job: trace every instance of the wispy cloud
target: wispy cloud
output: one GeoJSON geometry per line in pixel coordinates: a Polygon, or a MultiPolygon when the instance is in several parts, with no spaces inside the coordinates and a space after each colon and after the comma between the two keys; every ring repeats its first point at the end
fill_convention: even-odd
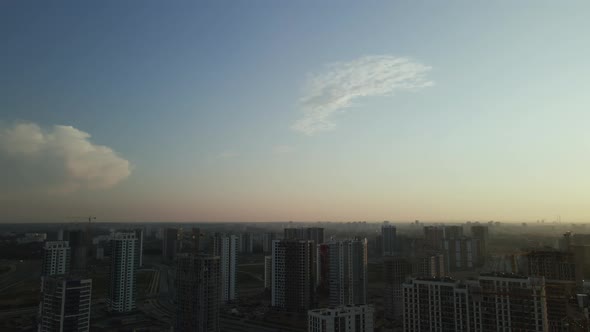
{"type": "Polygon", "coordinates": [[[48,129],[42,129],[39,125],[32,123],[21,123],[10,126],[0,127],[0,188],[11,191],[29,192],[64,193],[71,192],[81,189],[100,189],[112,187],[130,175],[131,169],[129,162],[122,158],[109,147],[93,144],[90,140],[90,135],[71,126],[56,125],[48,129]]]}
{"type": "Polygon", "coordinates": [[[433,85],[435,83],[426,77],[431,68],[413,60],[411,58],[383,55],[381,56],[365,56],[349,62],[339,62],[328,65],[324,72],[311,75],[306,84],[306,90],[300,101],[300,106],[304,116],[292,125],[293,129],[311,136],[317,132],[331,130],[336,126],[331,119],[335,112],[351,106],[353,100],[360,97],[379,96],[387,96],[403,90],[416,90],[433,85]]]}

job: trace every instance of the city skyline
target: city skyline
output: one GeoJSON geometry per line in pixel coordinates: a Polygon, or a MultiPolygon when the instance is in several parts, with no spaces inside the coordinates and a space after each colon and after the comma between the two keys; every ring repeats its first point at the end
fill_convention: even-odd
{"type": "Polygon", "coordinates": [[[72,216],[97,215],[100,221],[210,222],[225,221],[394,221],[457,222],[472,221],[533,222],[537,220],[576,222],[590,221],[586,190],[590,186],[588,145],[590,141],[587,85],[589,46],[584,40],[590,25],[585,14],[590,5],[579,1],[560,5],[548,2],[423,4],[398,2],[354,3],[212,3],[104,2],[89,5],[66,1],[67,5],[30,4],[14,1],[0,4],[0,35],[5,42],[0,72],[0,222],[63,222],[72,216]]]}

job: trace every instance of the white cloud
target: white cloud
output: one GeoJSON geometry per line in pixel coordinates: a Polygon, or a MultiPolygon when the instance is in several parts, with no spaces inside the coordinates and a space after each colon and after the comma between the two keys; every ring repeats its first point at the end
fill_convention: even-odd
{"type": "Polygon", "coordinates": [[[311,75],[306,84],[306,91],[300,102],[303,117],[295,122],[291,127],[295,130],[310,135],[320,131],[332,130],[335,126],[331,119],[335,112],[351,106],[353,100],[358,97],[381,96],[387,96],[401,90],[417,90],[435,84],[425,76],[432,68],[408,58],[383,55],[385,56],[365,56],[349,62],[339,62],[327,66],[327,70],[321,73],[311,75]]]}
{"type": "Polygon", "coordinates": [[[119,156],[111,149],[105,146],[96,145],[89,141],[90,135],[71,126],[56,125],[46,130],[33,123],[21,123],[6,127],[0,127],[0,187],[2,191],[27,192],[31,191],[38,192],[63,193],[71,192],[81,189],[102,189],[112,187],[130,175],[131,171],[129,162],[119,156]]]}

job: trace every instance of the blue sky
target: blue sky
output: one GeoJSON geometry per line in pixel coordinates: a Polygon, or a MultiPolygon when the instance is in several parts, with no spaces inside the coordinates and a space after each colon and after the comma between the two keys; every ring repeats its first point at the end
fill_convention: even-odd
{"type": "Polygon", "coordinates": [[[484,220],[527,221],[562,216],[563,220],[586,221],[590,215],[586,210],[590,135],[588,131],[589,23],[584,14],[589,8],[585,2],[476,2],[428,3],[376,1],[372,2],[277,2],[265,1],[215,2],[105,1],[93,3],[8,1],[0,4],[0,74],[0,137],[4,142],[0,157],[2,170],[1,220],[58,220],[62,216],[92,213],[109,220],[162,220],[195,221],[224,220],[484,220]],[[315,94],[321,97],[311,108],[327,110],[331,131],[297,130],[296,122],[305,117],[305,101],[315,94]],[[426,69],[411,73],[422,76],[422,85],[400,77],[400,71],[386,67],[398,59],[426,69]],[[414,88],[397,88],[391,84],[397,80],[414,88]]]}

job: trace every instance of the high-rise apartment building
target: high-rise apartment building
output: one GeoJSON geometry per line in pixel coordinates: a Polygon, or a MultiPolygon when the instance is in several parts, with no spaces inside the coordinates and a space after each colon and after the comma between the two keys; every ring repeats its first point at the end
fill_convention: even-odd
{"type": "Polygon", "coordinates": [[[71,270],[76,272],[81,273],[85,272],[87,268],[87,264],[89,253],[90,240],[86,231],[78,229],[63,231],[63,239],[68,242],[71,249],[71,270]]]}
{"type": "Polygon", "coordinates": [[[574,261],[574,254],[570,252],[564,252],[546,249],[532,251],[526,254],[526,258],[529,276],[542,277],[546,278],[546,288],[547,310],[549,327],[551,331],[568,331],[568,316],[571,311],[571,307],[569,299],[575,296],[576,292],[576,267],[574,261]]]}
{"type": "Polygon", "coordinates": [[[412,264],[408,259],[398,256],[390,256],[385,258],[383,265],[384,271],[384,281],[386,285],[384,291],[385,317],[389,319],[400,319],[403,315],[403,293],[402,284],[408,280],[411,276],[413,271],[412,264]]]}
{"type": "Polygon", "coordinates": [[[349,305],[318,309],[308,311],[308,332],[370,332],[374,331],[374,308],[370,305],[349,305]]]}
{"type": "Polygon", "coordinates": [[[394,255],[397,251],[397,238],[396,227],[392,225],[388,224],[384,224],[381,228],[382,240],[382,255],[387,256],[394,255]]]}
{"type": "Polygon", "coordinates": [[[325,239],[324,238],[324,228],[316,227],[308,227],[306,230],[306,240],[310,240],[314,241],[315,245],[317,246],[320,244],[324,243],[325,239]]]}
{"type": "Polygon", "coordinates": [[[312,308],[316,305],[315,289],[315,261],[316,255],[314,242],[307,240],[273,240],[272,259],[272,273],[271,306],[287,311],[298,312],[304,312],[312,308]]]}
{"type": "Polygon", "coordinates": [[[569,251],[573,253],[575,266],[576,282],[579,287],[583,286],[583,285],[586,280],[590,280],[590,245],[585,245],[573,244],[569,246],[569,251]]]}
{"type": "Polygon", "coordinates": [[[71,251],[68,241],[46,241],[44,244],[43,251],[42,276],[61,275],[69,273],[70,269],[71,251]]]}
{"type": "Polygon", "coordinates": [[[461,237],[463,238],[449,239],[445,239],[443,249],[444,247],[445,261],[447,267],[446,271],[460,271],[472,269],[480,265],[482,260],[481,253],[481,249],[479,241],[468,237],[461,237]]]}
{"type": "Polygon", "coordinates": [[[526,256],[528,267],[528,274],[531,276],[543,276],[548,280],[571,281],[575,281],[576,274],[575,271],[574,255],[569,252],[562,252],[555,250],[535,250],[526,254],[526,256]]]}
{"type": "Polygon", "coordinates": [[[329,243],[329,302],[330,306],[365,304],[367,303],[368,282],[367,267],[367,240],[358,238],[353,240],[335,241],[329,243]]]}
{"type": "Polygon", "coordinates": [[[182,253],[177,256],[177,265],[175,282],[177,291],[177,312],[175,326],[175,330],[179,331],[204,332],[215,332],[220,331],[219,319],[221,302],[221,264],[219,256],[210,256],[191,253],[182,253]]]}
{"type": "Polygon", "coordinates": [[[221,274],[220,272],[221,280],[221,294],[220,294],[222,302],[225,303],[235,300],[236,296],[236,274],[238,245],[238,238],[236,235],[214,234],[212,241],[212,255],[220,257],[221,274]]]}
{"type": "Polygon", "coordinates": [[[45,276],[42,281],[43,285],[43,289],[40,306],[38,332],[82,332],[90,330],[90,318],[91,302],[92,280],[73,277],[59,276],[45,276]]]}
{"type": "Polygon", "coordinates": [[[329,262],[330,261],[329,256],[329,244],[324,243],[317,246],[317,254],[316,258],[317,262],[316,277],[316,287],[319,287],[323,291],[329,289],[329,277],[330,279],[329,273],[330,269],[329,262]]]}
{"type": "Polygon", "coordinates": [[[548,331],[548,323],[545,293],[545,278],[532,278],[513,275],[494,274],[480,276],[479,280],[471,280],[462,282],[447,278],[416,278],[402,285],[404,297],[404,331],[531,331],[548,331]]]}
{"type": "Polygon", "coordinates": [[[430,277],[434,278],[443,277],[446,275],[445,268],[445,261],[443,253],[428,253],[428,252],[417,256],[413,259],[413,267],[414,275],[422,277],[430,277]]]}
{"type": "Polygon", "coordinates": [[[111,246],[110,286],[109,291],[109,295],[107,301],[110,311],[119,313],[132,311],[136,309],[137,287],[137,271],[139,264],[138,240],[134,231],[127,232],[117,232],[113,234],[110,242],[111,246]]]}
{"type": "Polygon", "coordinates": [[[477,239],[483,242],[487,242],[489,239],[489,231],[488,226],[484,225],[480,225],[476,224],[471,226],[471,237],[475,239],[477,239]]]}
{"type": "Polygon", "coordinates": [[[446,225],[448,226],[443,226],[444,236],[445,239],[454,239],[461,238],[464,236],[463,231],[463,227],[458,225],[446,225]]]}
{"type": "Polygon", "coordinates": [[[445,238],[444,235],[444,228],[437,226],[424,226],[425,245],[428,249],[435,250],[441,250],[443,247],[443,242],[445,238]]]}
{"type": "Polygon", "coordinates": [[[201,252],[201,238],[202,236],[200,228],[192,228],[188,229],[184,230],[184,229],[179,230],[178,234],[178,238],[176,246],[176,253],[192,253],[196,254],[201,252]]]}
{"type": "Polygon", "coordinates": [[[177,243],[179,234],[178,229],[174,228],[165,228],[163,232],[162,253],[164,260],[171,261],[173,260],[176,254],[177,250],[177,243]]]}

